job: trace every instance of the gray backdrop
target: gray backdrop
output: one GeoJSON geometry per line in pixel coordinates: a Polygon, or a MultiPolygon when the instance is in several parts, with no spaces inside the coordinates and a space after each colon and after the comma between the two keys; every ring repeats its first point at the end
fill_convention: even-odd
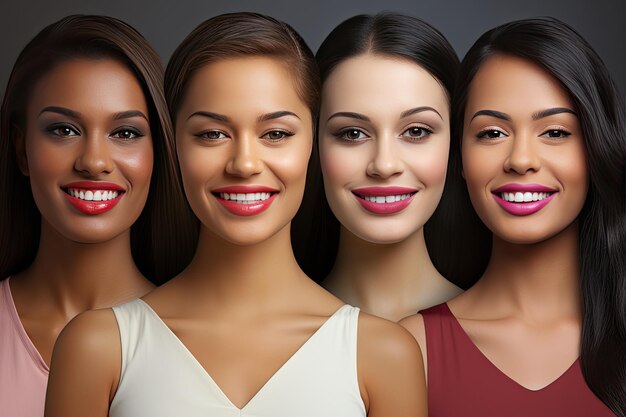
{"type": "Polygon", "coordinates": [[[120,18],[137,28],[155,47],[165,62],[178,44],[200,22],[217,14],[236,11],[254,11],[271,15],[292,25],[307,41],[314,52],[329,31],[339,23],[352,15],[390,10],[417,16],[437,27],[449,40],[461,57],[481,33],[497,25],[516,19],[541,16],[553,16],[570,24],[588,40],[604,60],[624,97],[626,92],[626,0],[466,0],[388,0],[384,1],[362,0],[312,0],[307,2],[299,0],[180,0],[176,1],[156,0],[2,0],[0,7],[0,54],[3,58],[0,64],[0,87],[3,94],[13,64],[21,48],[44,26],[66,15],[75,13],[104,14],[120,18]]]}

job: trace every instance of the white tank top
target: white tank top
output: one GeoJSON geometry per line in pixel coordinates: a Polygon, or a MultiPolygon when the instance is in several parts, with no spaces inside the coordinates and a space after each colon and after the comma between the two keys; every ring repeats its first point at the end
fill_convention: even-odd
{"type": "Polygon", "coordinates": [[[348,305],[342,306],[295,352],[241,410],[235,406],[180,340],[148,305],[140,299],[113,308],[120,332],[122,363],[119,385],[110,407],[109,417],[361,417],[366,415],[365,407],[360,394],[357,375],[357,330],[359,309],[348,305]]]}

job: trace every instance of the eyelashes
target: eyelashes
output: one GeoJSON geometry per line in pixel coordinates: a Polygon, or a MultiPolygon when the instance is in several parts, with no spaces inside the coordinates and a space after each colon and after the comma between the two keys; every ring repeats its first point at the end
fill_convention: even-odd
{"type": "MultiPolygon", "coordinates": [[[[77,127],[68,123],[56,123],[46,127],[45,130],[50,135],[60,138],[68,138],[81,136],[82,134],[81,130],[77,127]]],[[[146,135],[140,130],[134,127],[126,126],[122,126],[112,131],[109,135],[109,137],[125,141],[129,141],[140,138],[146,135]]]]}
{"type": "MultiPolygon", "coordinates": [[[[479,131],[476,135],[476,138],[480,140],[495,140],[505,138],[510,135],[503,130],[498,128],[494,128],[490,127],[479,131]]],[[[573,133],[561,127],[551,127],[542,132],[539,136],[548,139],[555,139],[555,140],[568,138],[573,133]]]]}
{"type": "MultiPolygon", "coordinates": [[[[362,129],[354,127],[347,127],[339,130],[331,134],[338,140],[348,143],[355,143],[364,141],[372,137],[362,129]]],[[[418,142],[422,141],[434,133],[433,129],[420,125],[418,126],[411,126],[402,131],[399,137],[410,142],[418,142]]]]}
{"type": "MultiPolygon", "coordinates": [[[[295,132],[289,130],[283,129],[273,129],[266,132],[260,136],[260,138],[270,143],[280,143],[290,137],[295,135],[295,132]]],[[[219,130],[208,130],[194,134],[194,136],[204,141],[209,142],[220,142],[226,139],[232,138],[227,133],[219,130]]]]}

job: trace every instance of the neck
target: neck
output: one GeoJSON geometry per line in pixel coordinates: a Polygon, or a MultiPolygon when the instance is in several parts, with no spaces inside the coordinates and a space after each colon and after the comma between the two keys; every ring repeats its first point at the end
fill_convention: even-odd
{"type": "Polygon", "coordinates": [[[581,312],[580,289],[579,279],[580,275],[579,252],[578,241],[579,237],[578,223],[575,222],[560,233],[544,241],[533,244],[517,244],[505,241],[494,235],[491,259],[483,277],[476,286],[482,290],[483,294],[494,300],[498,299],[525,315],[548,318],[564,314],[580,316],[581,312]],[[497,292],[498,296],[492,295],[497,292]]]}
{"type": "Polygon", "coordinates": [[[256,305],[264,303],[273,303],[289,294],[294,284],[303,279],[309,281],[299,267],[292,251],[290,236],[290,226],[288,225],[266,240],[249,245],[238,245],[225,240],[201,225],[198,245],[194,259],[180,277],[189,284],[189,289],[200,297],[210,297],[213,305],[231,302],[238,305],[245,303],[256,305]]]}
{"type": "Polygon", "coordinates": [[[400,242],[389,244],[377,244],[368,242],[354,235],[342,226],[340,232],[339,249],[334,267],[324,285],[346,302],[357,305],[364,310],[380,316],[396,320],[427,306],[437,303],[440,296],[442,281],[451,286],[438,272],[430,259],[424,238],[423,229],[419,229],[414,234],[400,242]]]}
{"type": "Polygon", "coordinates": [[[135,265],[131,252],[129,230],[105,242],[93,243],[80,243],[70,240],[63,236],[43,219],[39,247],[34,263],[18,278],[28,290],[29,297],[39,297],[45,303],[71,317],[85,310],[108,307],[142,295],[153,286],[142,275],[135,265]]]}

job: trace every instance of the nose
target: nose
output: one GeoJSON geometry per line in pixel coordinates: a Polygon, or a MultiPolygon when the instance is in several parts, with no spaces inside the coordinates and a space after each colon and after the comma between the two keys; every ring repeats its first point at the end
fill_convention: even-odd
{"type": "Polygon", "coordinates": [[[367,175],[375,178],[386,179],[399,174],[403,173],[403,165],[401,160],[396,153],[396,146],[397,148],[396,138],[389,136],[380,137],[376,138],[375,144],[375,148],[373,157],[369,163],[366,170],[367,175]]]}
{"type": "Polygon", "coordinates": [[[509,143],[511,143],[509,152],[504,162],[504,171],[523,175],[530,172],[535,172],[539,170],[540,166],[540,159],[535,148],[537,144],[532,135],[518,135],[509,143]]]}
{"type": "Polygon", "coordinates": [[[110,145],[107,138],[95,134],[86,137],[82,144],[81,151],[77,157],[75,163],[75,170],[89,176],[97,176],[104,173],[111,173],[114,168],[114,162],[111,153],[110,145]]]}
{"type": "Polygon", "coordinates": [[[263,165],[261,160],[258,155],[256,137],[245,136],[236,139],[232,155],[226,166],[226,174],[243,178],[248,178],[261,172],[263,165]]]}

